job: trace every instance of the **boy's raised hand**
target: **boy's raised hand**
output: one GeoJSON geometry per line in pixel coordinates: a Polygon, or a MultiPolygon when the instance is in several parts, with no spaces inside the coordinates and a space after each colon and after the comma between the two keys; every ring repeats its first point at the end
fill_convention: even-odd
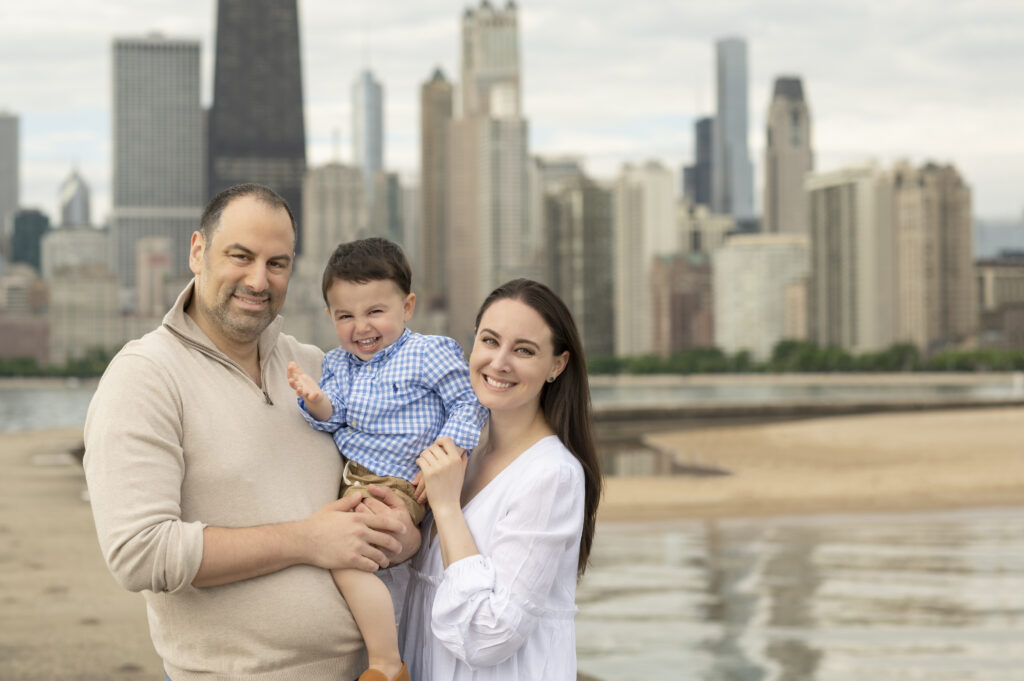
{"type": "Polygon", "coordinates": [[[297,396],[303,399],[310,414],[319,420],[324,421],[328,420],[333,413],[333,406],[315,381],[298,366],[294,361],[289,361],[287,368],[287,376],[289,385],[295,390],[297,396]]]}

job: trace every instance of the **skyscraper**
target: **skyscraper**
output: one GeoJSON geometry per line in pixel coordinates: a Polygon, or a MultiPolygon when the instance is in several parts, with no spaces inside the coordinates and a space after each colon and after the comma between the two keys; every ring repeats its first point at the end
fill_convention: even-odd
{"type": "Polygon", "coordinates": [[[971,213],[971,191],[953,166],[940,166],[931,162],[917,169],[906,163],[899,163],[893,171],[895,214],[896,251],[898,255],[897,287],[898,311],[897,333],[900,339],[912,342],[925,352],[932,352],[962,343],[976,327],[976,288],[973,257],[973,223],[971,213]]]}
{"type": "Polygon", "coordinates": [[[369,216],[361,169],[338,163],[331,163],[324,166],[311,168],[307,171],[304,183],[303,202],[306,214],[305,225],[305,241],[307,248],[302,260],[302,271],[317,281],[337,244],[366,236],[369,216]]]}
{"type": "Polygon", "coordinates": [[[383,159],[384,140],[383,129],[383,88],[369,70],[363,70],[352,85],[353,164],[362,170],[368,206],[373,206],[377,173],[384,168],[383,159]]]}
{"type": "Polygon", "coordinates": [[[200,46],[197,40],[176,39],[154,34],[146,37],[116,39],[113,44],[113,190],[110,226],[112,261],[123,288],[135,288],[137,239],[150,236],[170,236],[173,242],[183,246],[174,250],[175,258],[171,269],[177,276],[188,272],[186,244],[197,224],[204,204],[202,112],[200,104],[200,46]]]}
{"type": "Polygon", "coordinates": [[[420,89],[420,167],[421,235],[419,252],[423,255],[419,278],[420,285],[420,305],[426,305],[426,310],[438,311],[447,306],[447,269],[449,257],[446,238],[449,216],[449,129],[452,120],[453,104],[453,87],[439,67],[420,89]]]}
{"type": "Polygon", "coordinates": [[[785,234],[739,234],[731,237],[713,256],[712,278],[715,345],[731,354],[747,349],[755,359],[763,361],[769,358],[776,343],[785,339],[791,323],[787,317],[788,299],[794,285],[799,286],[808,275],[808,239],[805,235],[785,234]]]}
{"type": "Polygon", "coordinates": [[[592,356],[610,356],[614,354],[613,265],[613,228],[612,193],[581,173],[565,179],[555,188],[543,195],[549,236],[547,254],[551,262],[549,285],[566,303],[577,322],[585,351],[592,356]]]}
{"type": "Polygon", "coordinates": [[[640,166],[625,165],[614,186],[614,240],[613,251],[614,265],[615,353],[621,357],[648,354],[653,351],[654,314],[650,295],[651,271],[656,257],[677,253],[680,249],[675,200],[675,182],[671,172],[656,161],[640,166]]]}
{"type": "Polygon", "coordinates": [[[16,115],[0,111],[0,247],[10,235],[13,227],[12,220],[14,212],[18,209],[20,188],[19,181],[20,174],[19,147],[19,120],[16,115]]]}
{"type": "Polygon", "coordinates": [[[50,220],[45,214],[36,209],[18,209],[13,218],[13,231],[11,239],[11,262],[22,262],[32,266],[38,275],[41,271],[41,254],[43,237],[50,229],[50,220]]]}
{"type": "Polygon", "coordinates": [[[770,104],[766,129],[765,176],[763,215],[763,231],[807,234],[807,204],[804,186],[805,175],[813,169],[813,155],[811,145],[811,119],[801,80],[797,77],[780,77],[775,80],[773,99],[770,104]]]}
{"type": "Polygon", "coordinates": [[[713,137],[712,183],[712,210],[716,213],[733,215],[739,221],[751,220],[754,216],[753,203],[753,171],[748,148],[748,73],[747,44],[743,38],[726,38],[716,41],[716,96],[717,106],[713,137]]]}
{"type": "Polygon", "coordinates": [[[255,182],[270,186],[288,202],[298,223],[296,251],[302,250],[302,184],[306,166],[305,136],[297,0],[218,0],[213,102],[208,119],[208,195],[212,196],[227,187],[244,182],[255,182]]]}
{"type": "Polygon", "coordinates": [[[448,286],[449,334],[466,345],[471,341],[476,306],[493,287],[509,279],[534,273],[536,269],[523,228],[528,219],[527,194],[528,124],[521,114],[520,71],[517,6],[511,1],[500,10],[484,0],[477,9],[467,8],[462,16],[461,88],[462,98],[461,117],[454,119],[450,129],[450,164],[448,254],[448,286]]]}
{"type": "Polygon", "coordinates": [[[714,126],[714,119],[706,116],[697,120],[694,125],[694,145],[695,149],[693,165],[684,168],[684,182],[683,193],[693,204],[711,207],[713,134],[714,126]]]}
{"type": "Polygon", "coordinates": [[[60,216],[60,226],[64,227],[73,226],[87,226],[91,224],[90,193],[88,186],[77,170],[73,170],[69,176],[62,184],[59,190],[58,197],[60,216]]]}
{"type": "Polygon", "coordinates": [[[897,244],[893,232],[892,180],[890,174],[870,164],[810,175],[806,181],[809,203],[811,261],[808,294],[809,339],[821,346],[834,345],[857,353],[882,350],[897,340],[896,250],[897,244]]]}

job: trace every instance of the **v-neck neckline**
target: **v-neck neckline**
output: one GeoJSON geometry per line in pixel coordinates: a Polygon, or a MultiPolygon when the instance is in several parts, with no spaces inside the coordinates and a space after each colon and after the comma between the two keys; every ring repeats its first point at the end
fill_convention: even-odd
{"type": "MultiPolygon", "coordinates": [[[[493,485],[520,461],[538,447],[539,444],[549,438],[557,438],[557,434],[549,434],[541,437],[518,455],[475,494],[460,507],[464,517],[468,508],[493,485]]],[[[429,531],[428,550],[432,550],[438,534],[436,524],[431,513],[431,526],[429,531]]]]}

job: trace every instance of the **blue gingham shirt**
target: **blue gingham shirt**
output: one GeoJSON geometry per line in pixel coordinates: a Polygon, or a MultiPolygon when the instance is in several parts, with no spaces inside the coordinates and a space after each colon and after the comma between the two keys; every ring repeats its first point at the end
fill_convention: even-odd
{"type": "Polygon", "coordinates": [[[458,446],[468,450],[476,446],[488,412],[478,401],[470,383],[467,363],[460,346],[452,338],[417,334],[406,329],[396,342],[374,354],[367,362],[339,347],[325,354],[319,385],[333,405],[334,413],[328,421],[319,421],[309,414],[302,398],[298,399],[301,412],[313,428],[331,433],[341,453],[378,475],[393,476],[411,480],[419,470],[415,462],[421,452],[442,436],[450,436],[458,446]]]}

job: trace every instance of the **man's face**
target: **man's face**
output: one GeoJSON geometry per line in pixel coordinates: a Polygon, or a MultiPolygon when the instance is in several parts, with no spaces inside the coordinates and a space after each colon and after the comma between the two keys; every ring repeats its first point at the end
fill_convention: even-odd
{"type": "Polygon", "coordinates": [[[222,344],[239,345],[254,343],[278,314],[284,302],[293,262],[294,234],[289,216],[284,209],[272,206],[252,196],[243,196],[230,202],[222,213],[218,226],[208,243],[200,231],[193,234],[190,252],[190,268],[197,277],[193,305],[198,324],[219,347],[225,349],[222,344]]]}

